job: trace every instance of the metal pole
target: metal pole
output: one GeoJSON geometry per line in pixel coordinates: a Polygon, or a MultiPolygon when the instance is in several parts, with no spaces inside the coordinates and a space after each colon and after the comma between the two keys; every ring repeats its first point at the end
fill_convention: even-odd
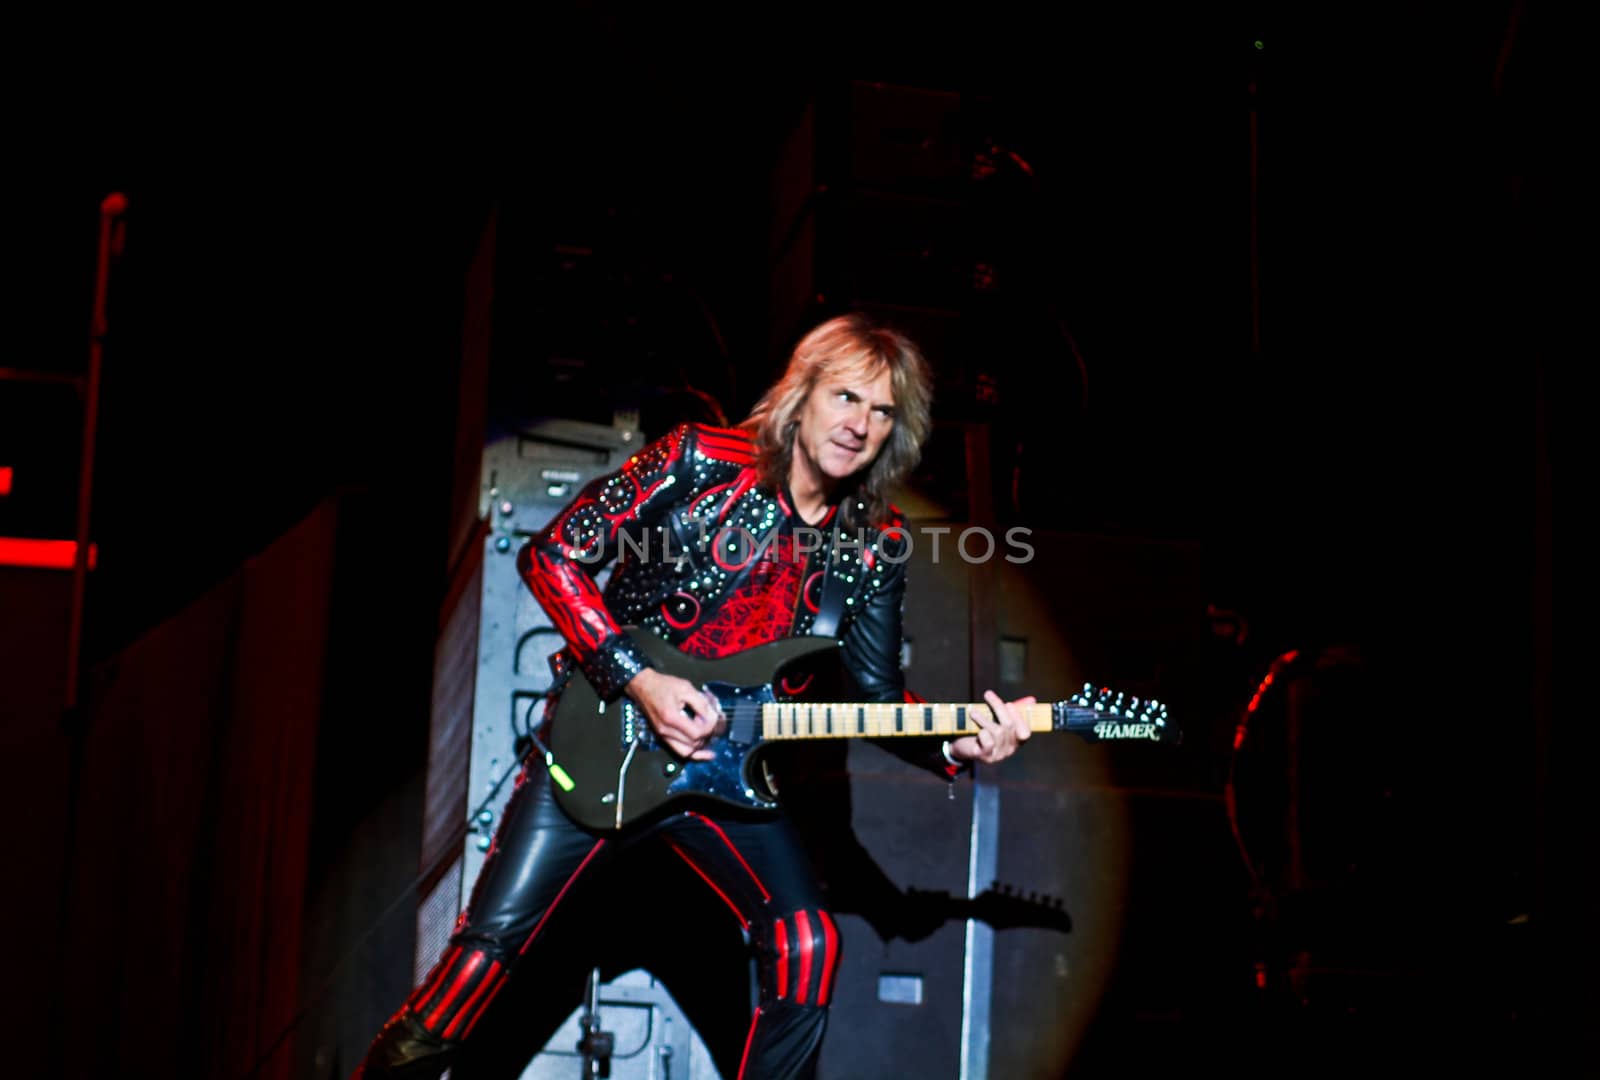
{"type": "MultiPolygon", "coordinates": [[[[994,929],[973,917],[966,921],[962,1005],[960,1080],[987,1080],[990,1059],[994,929]]],[[[1000,803],[998,788],[982,767],[975,767],[967,891],[969,897],[976,897],[996,878],[1000,803]]]]}
{"type": "MultiPolygon", "coordinates": [[[[971,918],[966,923],[959,1080],[988,1080],[991,1040],[994,932],[990,925],[971,918]]],[[[969,566],[969,631],[971,692],[974,698],[984,690],[996,687],[995,610],[996,583],[992,565],[986,561],[969,566]]],[[[996,877],[1000,800],[998,786],[986,767],[974,765],[972,815],[969,848],[968,897],[975,897],[996,877]]],[[[987,425],[971,424],[966,429],[966,454],[970,520],[989,529],[995,522],[993,507],[990,436],[987,425]]]]}
{"type": "Polygon", "coordinates": [[[100,231],[91,323],[89,361],[84,386],[84,403],[70,615],[65,703],[67,715],[72,716],[79,705],[81,645],[87,573],[89,566],[90,522],[94,460],[98,417],[98,402],[104,338],[107,332],[106,303],[111,257],[121,251],[120,235],[115,238],[117,220],[127,209],[127,199],[123,194],[114,192],[105,197],[100,206],[100,231]]]}

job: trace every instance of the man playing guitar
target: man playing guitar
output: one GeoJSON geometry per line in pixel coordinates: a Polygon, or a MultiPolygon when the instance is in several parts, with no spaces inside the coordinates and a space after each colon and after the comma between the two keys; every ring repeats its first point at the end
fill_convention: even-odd
{"type": "MultiPolygon", "coordinates": [[[[689,680],[659,669],[625,626],[649,631],[689,656],[718,658],[799,634],[833,637],[866,702],[907,702],[899,660],[908,532],[886,493],[914,467],[930,426],[930,383],[926,361],[909,339],[858,314],[827,321],[802,338],[783,374],[737,430],[685,424],[641,451],[616,472],[590,482],[519,554],[518,570],[568,644],[552,661],[560,683],[579,673],[605,704],[627,697],[644,714],[654,734],[686,766],[712,758],[711,742],[728,727],[718,699],[689,680]],[[618,559],[603,595],[592,578],[599,564],[618,559]]],[[[708,885],[707,897],[729,908],[756,957],[759,991],[739,1065],[739,1078],[810,1076],[820,1047],[840,949],[839,933],[791,824],[781,814],[756,816],[699,808],[672,813],[624,831],[580,825],[557,804],[547,763],[530,754],[465,912],[442,958],[377,1037],[356,1076],[437,1076],[472,1034],[521,958],[537,952],[548,921],[580,875],[644,842],[664,843],[708,885]]],[[[1031,730],[1019,710],[988,691],[989,710],[963,710],[963,735],[895,740],[899,750],[953,780],[968,762],[996,763],[1012,755],[1031,730]]]]}

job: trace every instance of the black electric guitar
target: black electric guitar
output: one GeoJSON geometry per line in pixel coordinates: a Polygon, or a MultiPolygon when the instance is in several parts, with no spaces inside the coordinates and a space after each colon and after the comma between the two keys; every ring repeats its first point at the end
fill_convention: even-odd
{"type": "MultiPolygon", "coordinates": [[[[972,714],[990,715],[987,704],[816,702],[789,700],[777,690],[786,667],[839,648],[837,639],[817,637],[786,638],[714,660],[688,656],[650,633],[635,630],[632,636],[660,671],[690,680],[717,697],[728,723],[707,745],[715,757],[704,761],[682,759],[659,740],[644,713],[626,695],[612,703],[603,702],[579,672],[560,695],[546,758],[558,802],[573,819],[592,829],[620,829],[682,800],[708,800],[748,810],[776,811],[779,801],[756,757],[766,743],[801,739],[957,736],[978,730],[972,714]]],[[[1087,687],[1066,701],[1020,706],[1033,732],[1067,730],[1091,742],[1114,740],[1176,742],[1182,737],[1159,702],[1131,699],[1087,687]]]]}

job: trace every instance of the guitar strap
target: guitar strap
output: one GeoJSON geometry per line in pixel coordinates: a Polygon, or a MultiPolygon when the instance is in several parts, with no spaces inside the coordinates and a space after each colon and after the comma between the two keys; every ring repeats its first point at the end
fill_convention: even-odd
{"type": "Polygon", "coordinates": [[[840,581],[836,570],[840,539],[839,528],[835,525],[829,550],[825,555],[819,609],[812,624],[811,635],[837,637],[849,587],[847,583],[840,581]]]}

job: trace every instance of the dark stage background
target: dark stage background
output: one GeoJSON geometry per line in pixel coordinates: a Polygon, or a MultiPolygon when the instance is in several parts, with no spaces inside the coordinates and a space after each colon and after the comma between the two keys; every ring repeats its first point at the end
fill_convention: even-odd
{"type": "MultiPolygon", "coordinates": [[[[1128,918],[1161,931],[1128,937],[1071,1076],[1224,1068],[1286,1076],[1354,1065],[1369,1073],[1482,1061],[1537,1071],[1592,1010],[1593,929],[1581,922],[1582,822],[1555,801],[1586,778],[1551,700],[1550,364],[1569,297],[1557,44],[1565,31],[1541,5],[1502,3],[1443,9],[1266,8],[915,12],[894,18],[812,9],[770,26],[736,13],[700,25],[679,9],[538,11],[510,24],[198,25],[109,24],[40,43],[11,130],[4,368],[72,374],[84,368],[99,199],[127,193],[126,246],[113,275],[92,522],[101,557],[89,590],[83,723],[61,721],[68,579],[60,572],[0,568],[0,690],[13,978],[5,980],[22,1075],[339,1075],[407,987],[434,646],[464,550],[481,434],[537,413],[598,420],[632,409],[652,436],[676,418],[742,417],[807,322],[855,306],[890,315],[925,341],[939,371],[938,419],[989,431],[990,475],[969,484],[959,452],[931,451],[919,483],[966,514],[979,504],[1121,574],[1155,548],[1183,552],[1183,577],[1053,612],[1076,643],[1114,627],[1100,662],[1123,672],[1185,633],[1185,678],[1164,684],[1192,735],[1171,776],[1111,776],[1116,791],[1151,782],[1194,797],[1142,823],[1128,918]],[[1267,882],[1253,894],[1220,809],[1234,723],[1274,656],[1300,649],[1296,703],[1269,697],[1238,781],[1267,882]],[[1285,715],[1309,726],[1301,831],[1284,839],[1285,715]]],[[[13,466],[0,536],[70,537],[79,433],[71,391],[52,383],[0,381],[0,467],[13,466]]],[[[1042,1027],[1038,1055],[1003,1047],[1012,1075],[1056,1075],[1069,1064],[1042,1027]]]]}

